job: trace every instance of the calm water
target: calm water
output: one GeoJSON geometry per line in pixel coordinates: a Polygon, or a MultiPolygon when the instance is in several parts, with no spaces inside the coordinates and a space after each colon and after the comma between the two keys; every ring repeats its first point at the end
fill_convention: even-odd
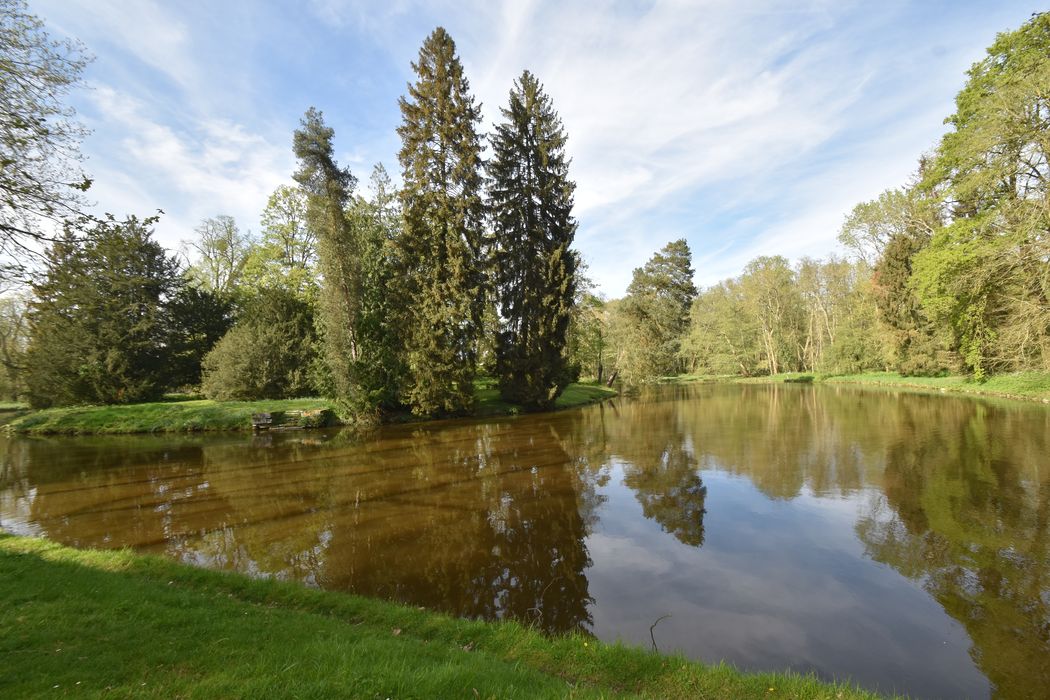
{"type": "Polygon", "coordinates": [[[824,386],[707,385],[665,388],[589,408],[546,415],[388,427],[359,438],[344,432],[252,436],[0,439],[0,528],[83,547],[132,547],[211,567],[298,580],[323,588],[375,595],[473,617],[522,619],[552,631],[586,629],[601,638],[650,645],[650,624],[667,614],[654,631],[660,651],[678,650],[705,661],[726,660],[744,669],[794,669],[922,697],[1046,697],[1050,683],[1050,410],[1043,406],[824,386]]]}

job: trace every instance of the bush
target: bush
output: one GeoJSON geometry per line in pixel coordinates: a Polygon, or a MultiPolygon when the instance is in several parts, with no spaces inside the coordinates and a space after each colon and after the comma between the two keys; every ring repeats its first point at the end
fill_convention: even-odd
{"type": "Polygon", "coordinates": [[[313,327],[313,312],[307,303],[280,289],[262,290],[247,304],[244,315],[203,359],[202,391],[209,398],[219,400],[249,400],[298,397],[315,393],[309,378],[316,354],[316,338],[313,327]]]}

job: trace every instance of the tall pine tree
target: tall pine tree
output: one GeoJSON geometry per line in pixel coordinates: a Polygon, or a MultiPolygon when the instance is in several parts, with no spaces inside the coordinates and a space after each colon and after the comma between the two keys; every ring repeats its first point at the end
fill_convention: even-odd
{"type": "Polygon", "coordinates": [[[323,287],[319,307],[320,325],[323,333],[324,355],[330,375],[334,398],[343,403],[352,411],[357,412],[367,408],[367,399],[361,390],[355,370],[361,356],[357,333],[362,293],[362,270],[358,255],[359,237],[346,213],[357,180],[348,169],[339,167],[334,158],[332,141],[335,131],[326,125],[320,112],[310,107],[293,136],[293,147],[300,168],[293,176],[307,194],[307,219],[316,236],[319,267],[323,278],[323,287]]]}
{"type": "Polygon", "coordinates": [[[477,130],[481,113],[471,94],[451,36],[440,26],[425,40],[413,68],[418,78],[399,102],[404,122],[397,130],[403,142],[399,156],[404,184],[401,194],[404,227],[395,244],[402,275],[403,329],[407,375],[402,398],[416,414],[459,413],[471,408],[484,294],[482,255],[483,210],[481,164],[482,145],[477,130]]]}
{"type": "Polygon", "coordinates": [[[565,346],[576,290],[577,256],[570,248],[577,226],[572,215],[574,184],[568,177],[568,159],[565,153],[566,135],[558,116],[537,78],[525,70],[511,89],[508,107],[501,110],[504,121],[498,125],[492,141],[493,157],[489,164],[489,203],[493,224],[491,259],[494,288],[500,318],[496,349],[496,369],[503,398],[533,409],[549,408],[569,381],[565,346]]]}

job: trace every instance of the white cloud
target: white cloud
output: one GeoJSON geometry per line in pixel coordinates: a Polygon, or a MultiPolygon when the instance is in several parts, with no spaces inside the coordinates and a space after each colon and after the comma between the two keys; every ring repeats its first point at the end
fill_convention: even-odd
{"type": "Polygon", "coordinates": [[[149,214],[159,207],[167,211],[157,228],[160,240],[171,247],[192,235],[192,229],[202,218],[222,213],[235,216],[242,228],[257,229],[259,216],[270,192],[288,179],[293,167],[291,155],[284,145],[276,146],[244,126],[227,120],[205,118],[193,121],[190,129],[183,132],[153,119],[146,103],[105,86],[98,86],[91,95],[95,106],[106,122],[106,129],[122,132],[117,144],[117,152],[109,154],[97,179],[103,185],[91,191],[100,209],[120,214],[128,213],[149,214]]]}

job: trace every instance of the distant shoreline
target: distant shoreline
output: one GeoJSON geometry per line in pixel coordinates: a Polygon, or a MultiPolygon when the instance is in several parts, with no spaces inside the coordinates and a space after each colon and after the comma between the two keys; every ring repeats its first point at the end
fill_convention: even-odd
{"type": "Polygon", "coordinates": [[[818,373],[788,373],[751,377],[724,375],[685,375],[661,378],[661,383],[723,382],[728,383],[806,383],[845,384],[859,386],[911,389],[1044,403],[1050,403],[1050,373],[1030,372],[992,376],[983,382],[977,382],[968,377],[958,375],[938,377],[906,376],[888,372],[869,372],[857,374],[837,375],[825,375],[818,373]]]}

